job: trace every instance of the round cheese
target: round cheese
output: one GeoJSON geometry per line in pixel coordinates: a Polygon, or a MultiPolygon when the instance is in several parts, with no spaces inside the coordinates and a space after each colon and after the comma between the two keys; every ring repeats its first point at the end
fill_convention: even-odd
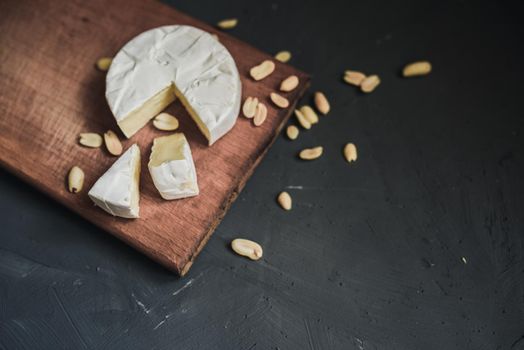
{"type": "Polygon", "coordinates": [[[178,97],[211,145],[230,130],[234,125],[239,113],[241,97],[241,84],[238,71],[232,56],[221,43],[208,33],[194,27],[182,25],[172,25],[152,29],[139,35],[127,43],[114,58],[106,78],[106,98],[119,126],[127,137],[130,137],[178,97]]]}

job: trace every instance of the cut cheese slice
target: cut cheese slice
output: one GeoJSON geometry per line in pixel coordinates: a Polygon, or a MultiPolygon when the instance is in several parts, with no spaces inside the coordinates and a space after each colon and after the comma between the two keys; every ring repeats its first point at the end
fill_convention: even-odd
{"type": "Polygon", "coordinates": [[[168,200],[184,198],[198,195],[199,191],[196,172],[189,145],[183,133],[176,133],[171,135],[156,138],[154,141],[148,167],[154,183],[160,194],[164,199],[168,200]]]}
{"type": "Polygon", "coordinates": [[[211,145],[230,130],[234,125],[239,113],[241,97],[241,84],[237,68],[232,57],[225,47],[208,33],[194,27],[181,25],[172,25],[152,29],[139,35],[127,43],[114,58],[106,78],[106,98],[120,128],[127,137],[131,137],[151,119],[162,111],[178,97],[211,145]]]}
{"type": "Polygon", "coordinates": [[[88,194],[95,204],[112,215],[127,218],[139,218],[139,188],[140,166],[140,149],[135,143],[122,155],[115,162],[96,182],[91,189],[88,194]]]}

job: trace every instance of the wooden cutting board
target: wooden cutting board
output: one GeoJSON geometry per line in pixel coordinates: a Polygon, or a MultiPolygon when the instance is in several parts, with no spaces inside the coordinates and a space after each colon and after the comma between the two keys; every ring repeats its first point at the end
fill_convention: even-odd
{"type": "Polygon", "coordinates": [[[61,1],[37,0],[3,0],[0,5],[0,164],[69,208],[179,274],[184,275],[281,130],[299,98],[309,83],[309,77],[301,71],[277,61],[275,73],[259,83],[248,77],[249,68],[271,57],[241,41],[159,2],[121,0],[61,1]],[[94,64],[100,56],[113,56],[129,39],[146,30],[167,24],[188,24],[218,35],[221,42],[228,48],[235,59],[242,79],[243,97],[256,96],[268,106],[268,118],[262,126],[254,127],[251,121],[241,116],[228,134],[210,147],[178,101],[166,110],[177,116],[191,146],[198,176],[200,195],[194,198],[171,201],[162,200],[151,180],[147,167],[153,137],[166,134],[148,125],[129,140],[124,141],[124,148],[138,142],[142,155],[140,218],[135,220],[115,218],[93,205],[87,194],[88,190],[116,159],[104,149],[88,149],[78,145],[78,134],[82,132],[103,132],[109,129],[116,130],[123,140],[105,100],[105,74],[95,69],[94,64]],[[300,78],[300,86],[294,91],[285,95],[292,102],[289,109],[276,109],[268,99],[269,93],[278,89],[280,81],[293,73],[300,78]],[[79,165],[86,173],[85,189],[75,196],[66,190],[66,175],[73,165],[79,165]]]}

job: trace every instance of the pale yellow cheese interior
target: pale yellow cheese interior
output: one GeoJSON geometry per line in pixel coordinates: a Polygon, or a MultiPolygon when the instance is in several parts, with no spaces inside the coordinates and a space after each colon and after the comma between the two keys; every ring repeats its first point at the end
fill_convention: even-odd
{"type": "Polygon", "coordinates": [[[145,125],[148,121],[156,116],[176,99],[171,86],[164,89],[148,100],[140,107],[128,114],[125,118],[118,122],[118,124],[125,136],[129,138],[145,125]]]}
{"type": "Polygon", "coordinates": [[[174,84],[165,88],[148,100],[140,107],[128,114],[125,118],[117,123],[126,137],[129,138],[133,135],[140,129],[147,124],[147,122],[156,116],[166,108],[178,97],[187,111],[194,120],[201,131],[209,141],[210,138],[210,134],[208,129],[183,95],[178,90],[174,84]]]}
{"type": "Polygon", "coordinates": [[[138,209],[139,203],[139,184],[141,165],[141,159],[140,152],[138,152],[136,158],[135,156],[133,167],[134,171],[133,176],[133,181],[132,186],[135,187],[131,189],[131,208],[135,208],[138,209]]]}
{"type": "Polygon", "coordinates": [[[168,136],[159,137],[154,140],[152,151],[149,162],[149,167],[155,167],[160,165],[166,162],[174,160],[180,160],[184,159],[183,150],[183,146],[187,141],[182,133],[175,133],[175,134],[168,136]]]}
{"type": "Polygon", "coordinates": [[[193,119],[197,125],[198,127],[207,139],[210,140],[210,133],[208,129],[201,119],[191,106],[187,100],[183,95],[176,87],[177,86],[173,85],[175,95],[179,98],[182,103],[182,104],[193,119]]]}

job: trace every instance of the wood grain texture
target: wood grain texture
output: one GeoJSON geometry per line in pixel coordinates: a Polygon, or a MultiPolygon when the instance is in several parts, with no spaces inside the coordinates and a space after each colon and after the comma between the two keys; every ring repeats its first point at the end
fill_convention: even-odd
{"type": "Polygon", "coordinates": [[[119,0],[108,2],[100,0],[86,2],[22,1],[8,0],[0,4],[0,77],[3,82],[0,86],[0,164],[84,217],[181,275],[185,274],[237,195],[280,131],[309,82],[309,76],[277,60],[275,73],[261,82],[255,82],[248,77],[249,68],[270,56],[230,36],[158,2],[125,1],[119,0]],[[102,149],[90,149],[79,146],[77,140],[79,132],[103,132],[109,129],[118,130],[104,97],[105,75],[93,67],[100,56],[112,56],[129,40],[145,30],[167,24],[188,24],[216,34],[236,60],[243,84],[243,96],[255,96],[267,104],[269,113],[266,121],[260,128],[253,127],[251,121],[241,117],[231,132],[210,147],[180,103],[176,102],[166,110],[178,117],[192,149],[198,176],[200,196],[176,201],[163,201],[154,186],[147,170],[147,164],[153,138],[165,134],[148,125],[123,144],[125,149],[135,142],[140,146],[142,157],[140,219],[130,220],[112,217],[93,205],[87,195],[88,190],[116,159],[102,149]],[[286,95],[292,103],[289,109],[276,109],[269,100],[269,93],[278,88],[280,81],[292,74],[299,76],[300,84],[296,90],[286,95]],[[65,184],[66,173],[74,164],[83,168],[86,174],[85,190],[79,195],[68,194],[65,184]]]}

